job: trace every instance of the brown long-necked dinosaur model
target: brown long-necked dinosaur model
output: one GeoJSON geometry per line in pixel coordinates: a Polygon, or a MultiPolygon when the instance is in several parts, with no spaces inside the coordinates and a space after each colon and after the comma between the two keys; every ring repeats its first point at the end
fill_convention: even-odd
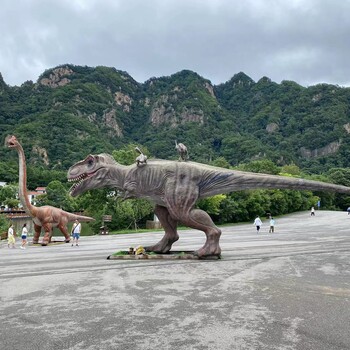
{"type": "Polygon", "coordinates": [[[173,243],[178,240],[177,225],[179,221],[192,228],[204,231],[206,235],[206,243],[196,253],[200,257],[215,255],[220,255],[221,251],[219,243],[221,231],[213,222],[209,215],[204,211],[193,207],[198,199],[224,193],[249,189],[263,188],[268,189],[276,188],[283,189],[314,190],[321,190],[337,192],[350,193],[350,187],[341,186],[322,182],[272,175],[245,172],[225,169],[192,162],[184,162],[161,160],[149,160],[145,166],[139,168],[136,164],[125,166],[118,164],[108,153],[99,155],[89,155],[85,160],[78,162],[69,169],[67,176],[69,181],[78,181],[71,187],[71,195],[76,196],[88,190],[105,187],[116,188],[125,192],[125,198],[145,198],[155,203],[155,211],[165,231],[163,238],[156,245],[146,248],[146,250],[162,253],[169,252],[173,243]]]}
{"type": "Polygon", "coordinates": [[[53,227],[57,227],[63,234],[67,243],[70,242],[70,236],[67,229],[67,223],[72,222],[76,219],[83,221],[90,221],[95,220],[90,217],[78,215],[64,211],[61,209],[51,206],[47,206],[37,207],[31,204],[27,192],[26,181],[27,183],[26,166],[25,155],[21,145],[14,135],[5,139],[6,145],[10,148],[16,149],[19,156],[19,198],[26,213],[33,218],[35,232],[33,238],[33,243],[38,243],[42,227],[46,231],[42,241],[42,245],[46,245],[51,241],[52,231],[53,227]]]}

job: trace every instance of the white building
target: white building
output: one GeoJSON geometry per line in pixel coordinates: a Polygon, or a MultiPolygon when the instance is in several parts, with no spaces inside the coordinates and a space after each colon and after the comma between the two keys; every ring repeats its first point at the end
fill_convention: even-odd
{"type": "Polygon", "coordinates": [[[36,197],[38,196],[46,193],[46,187],[38,187],[34,190],[36,191],[28,191],[28,198],[31,204],[36,205],[36,197]]]}

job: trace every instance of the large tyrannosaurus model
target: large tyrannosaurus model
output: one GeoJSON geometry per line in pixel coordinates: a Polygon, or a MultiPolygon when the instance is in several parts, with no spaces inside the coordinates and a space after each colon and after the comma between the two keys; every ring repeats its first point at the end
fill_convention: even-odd
{"type": "Polygon", "coordinates": [[[98,155],[89,155],[85,160],[78,162],[69,169],[67,176],[69,181],[78,181],[71,187],[71,195],[76,196],[88,190],[105,187],[116,188],[124,192],[126,198],[145,198],[155,203],[155,211],[165,231],[164,237],[156,244],[145,249],[156,252],[165,253],[170,251],[172,244],[178,240],[177,225],[179,221],[189,227],[204,231],[206,235],[206,243],[196,253],[200,257],[212,255],[220,255],[221,251],[219,244],[221,231],[213,222],[209,215],[204,211],[194,207],[198,199],[224,193],[249,189],[263,188],[268,189],[276,188],[283,189],[314,190],[323,190],[337,192],[350,193],[350,187],[343,186],[308,180],[256,173],[245,172],[220,168],[193,162],[182,162],[162,160],[149,160],[143,168],[136,165],[125,166],[118,164],[108,153],[98,155]]]}
{"type": "Polygon", "coordinates": [[[28,195],[26,185],[27,180],[25,155],[22,147],[14,135],[6,139],[6,143],[8,147],[17,150],[19,157],[19,198],[26,213],[33,218],[35,232],[33,238],[33,243],[38,243],[42,227],[46,231],[42,241],[42,245],[46,245],[51,241],[52,231],[53,227],[57,227],[63,234],[67,243],[70,242],[70,236],[67,229],[67,222],[73,222],[77,219],[81,221],[91,221],[95,219],[85,216],[77,215],[64,211],[61,209],[51,206],[47,206],[37,207],[31,204],[28,195]]]}

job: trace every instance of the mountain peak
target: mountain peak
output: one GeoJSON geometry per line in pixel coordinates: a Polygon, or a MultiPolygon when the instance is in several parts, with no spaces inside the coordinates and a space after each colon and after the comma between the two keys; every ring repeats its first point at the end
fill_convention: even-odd
{"type": "Polygon", "coordinates": [[[242,72],[240,72],[236,74],[227,82],[231,85],[231,83],[234,87],[237,86],[243,86],[255,84],[254,80],[244,73],[242,72]]]}

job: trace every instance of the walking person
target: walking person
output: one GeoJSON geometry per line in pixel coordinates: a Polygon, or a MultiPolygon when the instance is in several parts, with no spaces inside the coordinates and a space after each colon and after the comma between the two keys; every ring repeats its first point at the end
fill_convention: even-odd
{"type": "Polygon", "coordinates": [[[269,224],[270,223],[269,233],[274,233],[275,219],[274,221],[273,217],[271,217],[270,220],[269,224]]]}
{"type": "Polygon", "coordinates": [[[27,243],[27,239],[28,231],[26,225],[26,223],[24,223],[22,228],[22,232],[21,236],[22,242],[20,248],[22,249],[26,249],[25,247],[27,243]]]}
{"type": "Polygon", "coordinates": [[[257,232],[258,234],[262,225],[262,222],[259,216],[257,216],[254,221],[254,226],[255,224],[257,232]]]}
{"type": "Polygon", "coordinates": [[[72,247],[74,245],[74,241],[77,247],[78,245],[78,241],[80,237],[81,229],[81,224],[78,219],[76,219],[73,225],[71,233],[73,237],[72,247]]]}
{"type": "Polygon", "coordinates": [[[315,210],[313,206],[311,209],[311,216],[315,216],[315,210]]]}
{"type": "Polygon", "coordinates": [[[15,238],[14,234],[15,234],[14,230],[14,226],[15,225],[11,224],[8,230],[8,248],[15,248],[15,238]]]}
{"type": "Polygon", "coordinates": [[[350,207],[347,208],[348,215],[350,215],[350,207]]]}

